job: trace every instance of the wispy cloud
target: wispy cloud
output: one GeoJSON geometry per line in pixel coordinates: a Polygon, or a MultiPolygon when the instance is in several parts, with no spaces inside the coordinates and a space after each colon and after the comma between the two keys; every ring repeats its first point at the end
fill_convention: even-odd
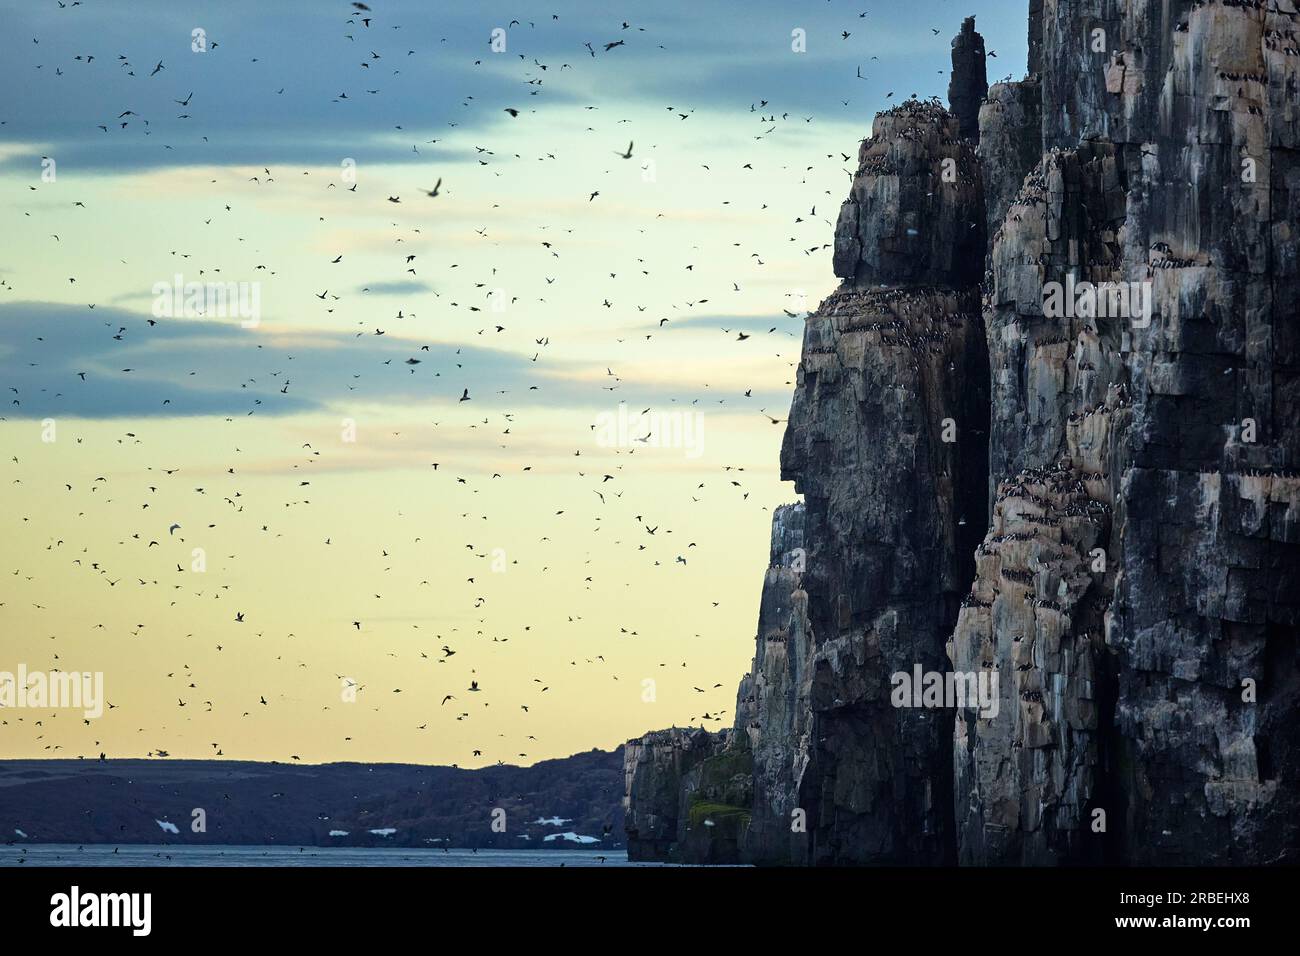
{"type": "Polygon", "coordinates": [[[623,401],[647,404],[689,403],[692,392],[684,381],[665,381],[651,366],[619,378],[613,391],[602,365],[571,360],[537,360],[505,350],[415,340],[394,335],[353,334],[269,325],[244,330],[237,322],[186,318],[150,320],[139,313],[114,308],[80,309],[43,303],[0,304],[0,354],[5,362],[2,382],[10,397],[3,415],[10,419],[66,416],[96,418],[220,415],[285,415],[373,403],[464,406],[461,397],[468,388],[473,408],[516,409],[540,405],[600,411],[623,401]]]}

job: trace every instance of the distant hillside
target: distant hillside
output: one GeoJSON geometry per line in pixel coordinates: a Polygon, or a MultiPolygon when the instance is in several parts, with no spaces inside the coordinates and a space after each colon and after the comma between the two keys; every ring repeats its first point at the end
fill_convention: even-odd
{"type": "Polygon", "coordinates": [[[309,845],[375,845],[521,848],[575,847],[579,843],[564,833],[596,839],[591,846],[623,847],[623,757],[621,748],[611,752],[593,751],[528,767],[502,766],[470,770],[433,766],[350,763],[303,765],[216,760],[0,760],[0,842],[309,845]],[[206,832],[192,831],[195,808],[206,812],[206,832]],[[493,832],[493,811],[504,810],[504,832],[493,832]]]}

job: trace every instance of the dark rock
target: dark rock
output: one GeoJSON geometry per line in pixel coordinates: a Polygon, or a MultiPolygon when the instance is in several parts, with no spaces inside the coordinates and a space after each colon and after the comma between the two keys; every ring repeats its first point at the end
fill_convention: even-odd
{"type": "Polygon", "coordinates": [[[1041,71],[1042,58],[1043,28],[1044,24],[1043,15],[1044,0],[1029,0],[1028,33],[1028,53],[1027,72],[1032,75],[1041,71]]]}
{"type": "Polygon", "coordinates": [[[795,812],[800,809],[799,790],[809,751],[811,675],[814,649],[807,621],[807,595],[799,586],[808,558],[804,535],[804,504],[783,505],[774,513],[770,562],[763,585],[754,658],[750,673],[741,681],[737,699],[735,731],[738,746],[749,748],[753,777],[752,819],[741,855],[751,862],[786,864],[807,861],[808,849],[807,827],[795,827],[795,812]]]}
{"type": "Polygon", "coordinates": [[[852,285],[894,285],[960,287],[978,283],[984,256],[984,227],[978,165],[971,145],[960,137],[956,120],[936,101],[909,100],[875,118],[871,138],[860,144],[858,169],[848,197],[842,205],[835,232],[834,272],[852,285]]]}
{"type": "MultiPolygon", "coordinates": [[[[973,23],[954,44],[953,117],[935,102],[910,101],[877,117],[834,234],[837,289],[809,319],[780,463],[802,496],[803,572],[768,571],[753,673],[742,682],[733,750],[747,752],[752,768],[752,814],[710,850],[695,831],[693,856],[781,863],[1248,864],[1300,861],[1300,174],[1299,46],[1295,0],[1173,0],[1166,2],[1032,0],[1029,79],[995,85],[982,109],[978,163],[966,134],[968,76],[975,57],[973,23]],[[997,709],[892,707],[890,675],[915,668],[997,679],[997,709]],[[808,833],[790,828],[802,810],[808,833]]],[[[743,801],[743,780],[702,772],[687,783],[743,801]]],[[[774,535],[784,549],[792,511],[774,535]]]]}
{"type": "Polygon", "coordinates": [[[984,38],[974,29],[975,19],[972,15],[964,20],[960,32],[952,41],[952,67],[948,92],[949,110],[958,120],[960,135],[978,144],[981,133],[979,119],[980,106],[988,91],[984,38]]]}
{"type": "MultiPolygon", "coordinates": [[[[954,667],[984,646],[995,667],[1014,667],[1017,684],[1054,690],[1005,728],[958,722],[958,787],[972,792],[958,811],[963,862],[1263,863],[1297,856],[1297,579],[1300,555],[1291,526],[1297,483],[1297,396],[1295,263],[1294,97],[1280,78],[1295,15],[1267,13],[1251,4],[1181,4],[1171,25],[1156,8],[1104,2],[1090,10],[1047,0],[1043,74],[1043,145],[1051,151],[1013,202],[992,245],[993,281],[986,316],[994,375],[991,461],[994,479],[1022,484],[1035,469],[1059,468],[1114,511],[1094,527],[1108,567],[1088,584],[1077,572],[1089,540],[1068,523],[1026,532],[1035,576],[1060,575],[1062,612],[965,612],[954,639],[954,667]],[[1044,316],[1042,288],[1069,275],[1081,280],[1144,283],[1152,300],[1149,319],[1044,316]],[[1044,722],[1052,727],[1047,755],[1026,757],[1044,722]],[[1098,62],[1086,40],[1102,29],[1109,53],[1098,62]],[[1079,725],[1082,714],[1096,710],[1096,730],[1079,725]]],[[[992,584],[991,569],[976,580],[975,596],[992,584]]],[[[1004,591],[994,608],[1016,601],[1004,591]]]]}
{"type": "Polygon", "coordinates": [[[987,98],[979,109],[980,143],[978,151],[986,205],[986,233],[991,237],[1003,221],[1012,200],[1022,187],[1025,178],[1041,160],[1041,91],[1038,76],[1031,76],[1021,81],[996,83],[989,89],[987,98]]]}
{"type": "MultiPolygon", "coordinates": [[[[627,743],[624,748],[624,764],[626,803],[625,829],[627,836],[629,859],[636,861],[668,861],[681,859],[679,848],[690,824],[689,811],[701,778],[693,772],[709,758],[721,752],[732,738],[729,730],[715,734],[700,728],[674,728],[653,732],[627,743]]],[[[724,862],[712,859],[706,862],[724,862]]]]}

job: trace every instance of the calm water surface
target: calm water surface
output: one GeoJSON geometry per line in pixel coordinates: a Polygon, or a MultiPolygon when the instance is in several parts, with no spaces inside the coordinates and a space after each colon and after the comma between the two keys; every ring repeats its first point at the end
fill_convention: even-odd
{"type": "Polygon", "coordinates": [[[455,867],[596,867],[662,866],[627,861],[626,850],[571,850],[525,851],[483,849],[476,853],[466,849],[303,847],[248,846],[100,845],[29,844],[0,847],[0,867],[29,866],[91,866],[114,867],[151,866],[216,866],[455,867]]]}

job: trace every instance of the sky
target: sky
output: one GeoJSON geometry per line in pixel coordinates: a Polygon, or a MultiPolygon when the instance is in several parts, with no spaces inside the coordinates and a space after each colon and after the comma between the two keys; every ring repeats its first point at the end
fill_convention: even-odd
{"type": "Polygon", "coordinates": [[[874,114],[910,96],[946,96],[951,38],[971,13],[992,52],[990,80],[1024,73],[1024,9],[1005,0],[614,5],[385,2],[132,2],[42,0],[0,8],[0,257],[0,701],[6,674],[61,671],[103,675],[104,714],[88,719],[76,708],[0,706],[0,756],[396,761],[466,766],[531,764],[672,726],[731,726],[738,680],[749,668],[773,508],[799,498],[777,465],[807,311],[833,290],[832,229],[874,114]]]}

